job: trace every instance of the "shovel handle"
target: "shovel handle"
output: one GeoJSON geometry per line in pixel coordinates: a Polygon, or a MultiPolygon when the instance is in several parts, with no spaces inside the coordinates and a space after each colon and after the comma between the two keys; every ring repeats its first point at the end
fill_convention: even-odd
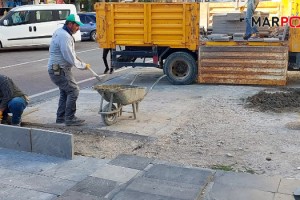
{"type": "Polygon", "coordinates": [[[86,67],[94,76],[98,76],[98,74],[93,70],[91,68],[89,64],[87,64],[86,67]]]}

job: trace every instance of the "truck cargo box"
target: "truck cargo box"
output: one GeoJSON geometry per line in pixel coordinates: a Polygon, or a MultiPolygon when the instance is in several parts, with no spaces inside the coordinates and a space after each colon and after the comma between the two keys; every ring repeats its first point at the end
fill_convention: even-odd
{"type": "Polygon", "coordinates": [[[108,3],[102,2],[100,3],[96,3],[94,7],[96,11],[97,25],[97,40],[101,48],[114,48],[118,45],[125,46],[164,46],[172,48],[185,48],[194,51],[198,49],[199,41],[199,3],[118,3],[108,3]]]}

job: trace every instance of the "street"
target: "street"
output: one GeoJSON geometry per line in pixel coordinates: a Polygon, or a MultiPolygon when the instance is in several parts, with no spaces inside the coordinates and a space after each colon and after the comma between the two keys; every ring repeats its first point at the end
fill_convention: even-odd
{"type": "MultiPolygon", "coordinates": [[[[37,48],[22,48],[0,49],[0,58],[1,62],[0,67],[0,73],[8,76],[13,79],[16,84],[28,95],[29,95],[31,100],[30,103],[33,104],[50,98],[59,94],[57,88],[51,81],[47,72],[47,65],[49,56],[48,47],[41,47],[37,48]]],[[[91,64],[92,69],[98,74],[102,74],[105,68],[102,59],[102,49],[98,47],[98,43],[89,41],[75,43],[75,47],[77,54],[77,56],[85,62],[91,64]]],[[[96,82],[91,73],[92,72],[75,69],[73,71],[77,82],[79,83],[81,89],[92,86],[96,82]]]]}

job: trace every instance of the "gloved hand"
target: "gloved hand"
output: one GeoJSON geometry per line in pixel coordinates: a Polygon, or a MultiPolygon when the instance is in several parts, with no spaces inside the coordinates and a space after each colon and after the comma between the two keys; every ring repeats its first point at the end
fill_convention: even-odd
{"type": "Polygon", "coordinates": [[[92,66],[90,64],[86,64],[86,69],[88,69],[92,66]]]}
{"type": "Polygon", "coordinates": [[[240,12],[243,12],[245,8],[245,6],[242,6],[239,8],[240,12]]]}

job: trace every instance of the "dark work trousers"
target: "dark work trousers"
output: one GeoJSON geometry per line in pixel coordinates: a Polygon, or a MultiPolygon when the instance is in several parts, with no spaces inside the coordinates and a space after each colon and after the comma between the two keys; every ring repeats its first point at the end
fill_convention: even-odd
{"type": "Polygon", "coordinates": [[[60,91],[60,95],[57,112],[57,119],[60,120],[71,120],[74,118],[76,111],[76,103],[79,93],[79,88],[74,78],[72,73],[71,68],[62,68],[61,71],[60,75],[54,75],[53,70],[48,70],[49,75],[52,82],[58,86],[60,91]]]}
{"type": "Polygon", "coordinates": [[[4,110],[3,115],[3,120],[7,120],[8,116],[8,113],[12,113],[12,117],[11,121],[12,125],[16,125],[20,124],[21,120],[21,115],[22,117],[23,112],[27,105],[28,104],[24,98],[25,97],[15,97],[9,101],[8,104],[7,108],[4,110]]]}
{"type": "Polygon", "coordinates": [[[107,56],[109,52],[111,49],[109,48],[104,48],[103,50],[103,54],[102,58],[105,65],[107,71],[109,68],[109,66],[107,60],[107,56]]]}

